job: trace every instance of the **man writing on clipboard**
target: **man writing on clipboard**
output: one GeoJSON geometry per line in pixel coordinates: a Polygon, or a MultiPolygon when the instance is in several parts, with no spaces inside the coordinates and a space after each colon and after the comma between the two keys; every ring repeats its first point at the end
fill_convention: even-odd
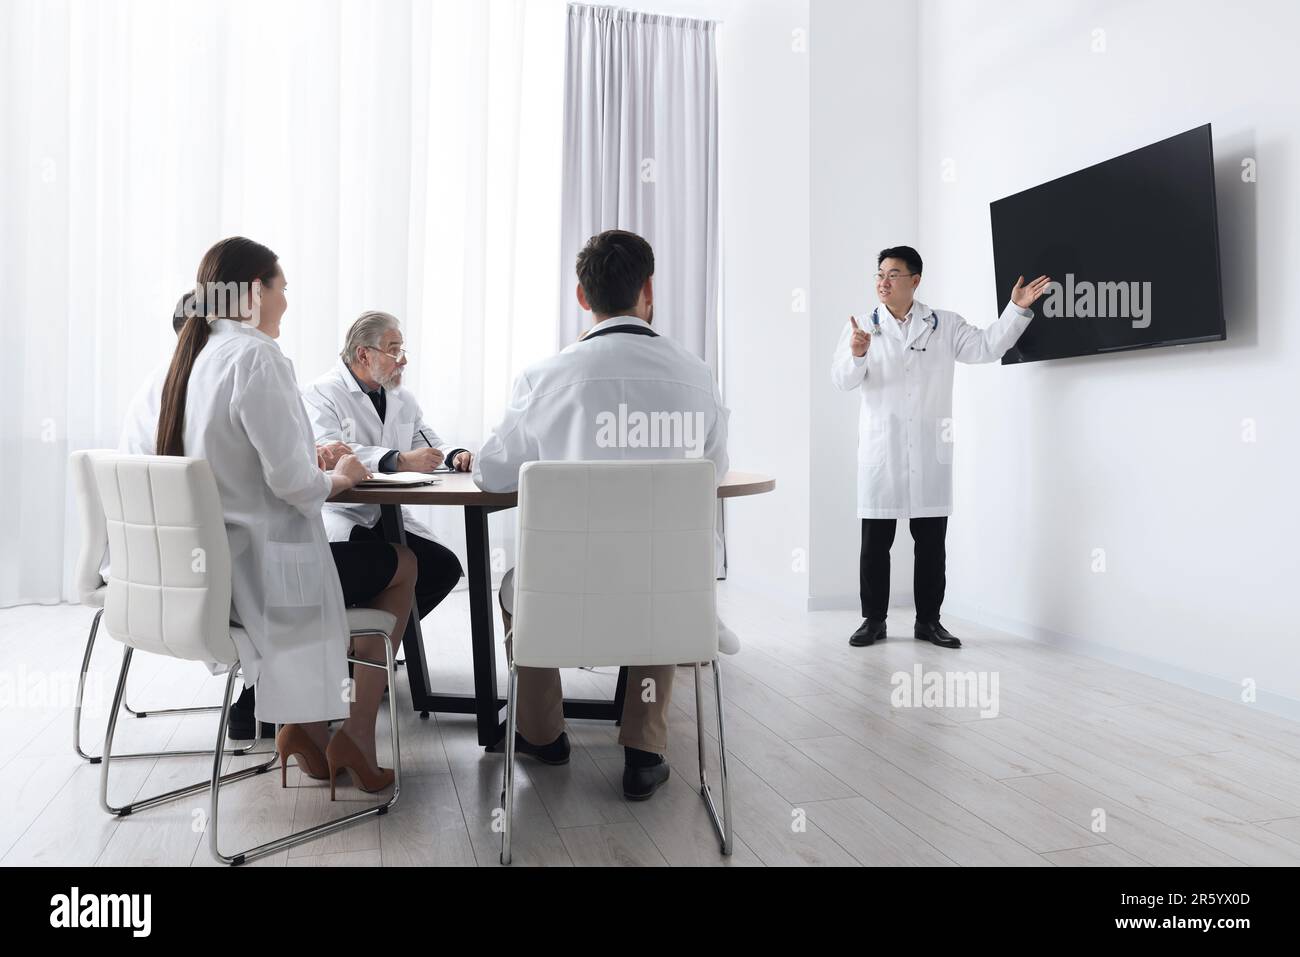
{"type": "Polygon", "coordinates": [[[960,648],[962,643],[939,622],[946,581],[945,533],[952,502],[952,396],[955,363],[988,363],[997,361],[1020,337],[1034,317],[1031,307],[1046,291],[1051,279],[1044,275],[1027,284],[1021,276],[999,318],[983,329],[971,325],[955,312],[936,310],[915,299],[923,268],[919,253],[907,245],[880,251],[874,287],[880,304],[866,317],[851,316],[844,328],[832,360],[831,378],[837,389],[859,392],[858,517],[861,521],[860,588],[863,623],[849,639],[851,646],[863,647],[885,639],[890,579],[890,552],[898,519],[908,519],[915,546],[914,591],[916,614],[914,637],[945,648],[960,648]]]}
{"type": "MultiPolygon", "coordinates": [[[[473,454],[444,441],[425,421],[415,396],[400,386],[408,360],[399,321],[387,312],[364,312],[351,326],[338,363],[302,392],[319,446],[343,442],[372,473],[414,472],[429,473],[443,466],[466,472],[473,468],[473,454]]],[[[415,596],[419,616],[423,618],[451,591],[464,573],[456,556],[404,507],[403,518],[408,545],[419,562],[415,596]]],[[[329,541],[383,540],[379,505],[326,503],[321,511],[329,541]]]]}

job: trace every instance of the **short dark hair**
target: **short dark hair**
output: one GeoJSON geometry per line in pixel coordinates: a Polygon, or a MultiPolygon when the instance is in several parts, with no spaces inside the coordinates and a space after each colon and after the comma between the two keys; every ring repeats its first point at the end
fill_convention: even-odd
{"type": "Polygon", "coordinates": [[[898,246],[884,249],[879,254],[877,263],[878,269],[885,259],[893,258],[903,261],[911,273],[921,276],[923,269],[923,263],[920,254],[913,248],[909,246],[898,246]]]}
{"type": "Polygon", "coordinates": [[[608,230],[591,238],[577,257],[577,275],[591,310],[597,315],[610,316],[626,313],[634,307],[644,283],[654,274],[654,255],[651,245],[637,234],[623,230],[608,230]]]}

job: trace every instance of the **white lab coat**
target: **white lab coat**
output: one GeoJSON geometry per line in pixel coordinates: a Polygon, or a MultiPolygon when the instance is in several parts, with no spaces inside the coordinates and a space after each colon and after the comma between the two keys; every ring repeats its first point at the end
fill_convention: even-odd
{"type": "MultiPolygon", "coordinates": [[[[402,387],[386,390],[385,417],[382,423],[373,403],[340,358],[334,367],[303,390],[302,394],[312,420],[316,444],[323,445],[338,441],[347,443],[363,464],[373,472],[378,472],[380,460],[391,451],[407,452],[428,445],[443,451],[449,465],[453,453],[462,450],[443,440],[423,419],[422,411],[414,395],[402,387]]],[[[322,513],[329,541],[347,541],[355,524],[371,529],[380,521],[380,506],[375,504],[349,504],[327,503],[322,513]]],[[[406,531],[430,540],[437,540],[432,532],[415,518],[409,508],[403,507],[403,520],[406,531]]]]}
{"type": "MultiPolygon", "coordinates": [[[[728,471],[727,434],[729,416],[708,365],[668,337],[611,331],[620,327],[653,331],[650,325],[634,317],[615,317],[598,324],[585,338],[527,369],[519,376],[503,420],[474,459],[474,481],[485,491],[516,491],[521,467],[529,461],[673,459],[703,456],[714,461],[716,481],[721,482],[728,471]],[[660,444],[638,444],[632,414],[638,412],[649,415],[656,412],[679,413],[696,425],[688,437],[684,430],[676,435],[691,442],[665,446],[662,429],[657,437],[660,444]],[[609,430],[611,417],[619,422],[617,429],[609,430]]],[[[719,648],[730,655],[739,650],[738,638],[719,620],[719,648]]],[[[500,599],[508,614],[513,614],[513,568],[501,582],[500,599]]],[[[715,532],[715,564],[722,569],[722,542],[715,532]]],[[[653,441],[656,437],[648,433],[640,437],[653,441]]]]}
{"type": "Polygon", "coordinates": [[[125,454],[140,455],[155,455],[156,434],[161,405],[162,391],[170,365],[170,360],[154,370],[133,397],[127,409],[117,451],[125,454]]]}
{"type": "Polygon", "coordinates": [[[866,356],[860,359],[851,354],[852,325],[847,321],[832,360],[831,377],[838,389],[860,391],[858,462],[858,518],[893,519],[948,516],[952,506],[952,397],[955,362],[986,363],[997,361],[1018,339],[1035,315],[1010,302],[999,318],[984,330],[969,324],[957,313],[932,309],[921,302],[913,302],[912,318],[902,327],[884,305],[858,319],[859,327],[873,336],[866,356]],[[873,313],[879,320],[879,331],[871,320],[873,313]]]}
{"type": "Polygon", "coordinates": [[[234,633],[246,682],[256,684],[256,715],[261,721],[287,723],[342,719],[348,715],[346,650],[350,638],[342,592],[321,517],[321,507],[331,489],[331,477],[318,468],[311,428],[291,363],[272,338],[244,323],[224,319],[213,322],[211,337],[195,361],[187,389],[184,436],[185,454],[209,461],[221,497],[232,560],[232,603],[243,630],[234,633]]]}
{"type": "MultiPolygon", "coordinates": [[[[487,491],[517,491],[520,468],[527,462],[541,460],[671,459],[704,456],[714,461],[719,482],[729,469],[726,446],[728,415],[708,365],[668,337],[612,331],[571,344],[560,353],[535,364],[519,375],[503,420],[474,459],[475,484],[487,491]],[[631,413],[680,412],[695,424],[689,437],[683,429],[680,447],[663,445],[671,436],[659,431],[659,445],[639,444],[634,429],[602,431],[597,416],[620,417],[620,405],[628,411],[622,420],[631,422],[631,413]]],[[[654,331],[637,317],[618,317],[602,321],[592,332],[628,327],[654,331]]]]}
{"type": "MultiPolygon", "coordinates": [[[[157,424],[160,413],[162,391],[170,365],[169,361],[153,371],[137,391],[128,405],[118,443],[118,451],[123,454],[140,455],[153,455],[155,451],[157,424]]],[[[107,548],[101,561],[100,572],[103,581],[107,583],[109,576],[109,554],[107,548]]]]}

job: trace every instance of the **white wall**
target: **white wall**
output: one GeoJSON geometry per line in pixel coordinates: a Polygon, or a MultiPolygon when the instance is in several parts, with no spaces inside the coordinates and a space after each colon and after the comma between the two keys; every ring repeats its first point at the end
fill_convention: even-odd
{"type": "Polygon", "coordinates": [[[1300,513],[1291,495],[1300,458],[1300,422],[1294,413],[1300,364],[1300,272],[1295,267],[1300,218],[1295,179],[1300,149],[1300,80],[1295,51],[1300,9],[1281,0],[1233,5],[1197,2],[969,4],[960,0],[927,0],[920,13],[920,248],[928,263],[921,297],[984,325],[996,310],[988,204],[992,200],[1209,121],[1213,124],[1228,342],[1011,367],[959,368],[956,387],[955,509],[949,536],[949,612],[1067,644],[1209,690],[1231,695],[1246,678],[1258,682],[1260,705],[1300,715],[1300,631],[1295,604],[1300,513]],[[1242,183],[1241,161],[1250,156],[1258,161],[1258,183],[1242,183]],[[1092,571],[1093,549],[1105,549],[1106,572],[1092,571]],[[955,160],[956,182],[943,182],[940,163],[955,160]],[[1257,423],[1258,441],[1242,441],[1246,419],[1257,423]],[[1105,30],[1106,52],[1092,52],[1095,29],[1105,30]]]}
{"type": "MultiPolygon", "coordinates": [[[[878,0],[856,2],[817,0],[812,4],[811,195],[812,310],[810,314],[811,547],[807,605],[809,609],[859,608],[858,561],[861,522],[856,518],[856,462],[858,395],[834,389],[829,378],[830,358],[849,314],[861,317],[877,304],[872,281],[878,251],[894,244],[918,245],[916,65],[917,7],[878,0]]],[[[912,564],[911,539],[903,526],[891,554],[891,603],[910,602],[912,564]]]]}
{"type": "MultiPolygon", "coordinates": [[[[1300,153],[1300,86],[1292,48],[1300,16],[1280,0],[1224,8],[1208,2],[1064,3],[926,1],[919,7],[852,0],[681,0],[648,4],[648,10],[722,18],[725,384],[733,415],[732,461],[778,476],[778,493],[728,506],[733,582],[813,609],[855,606],[858,532],[853,487],[856,406],[827,383],[827,353],[846,314],[871,302],[871,255],[885,244],[912,242],[927,259],[921,299],[986,325],[1009,290],[994,290],[989,201],[1209,121],[1214,124],[1229,342],[1010,367],[958,368],[955,512],[950,526],[948,611],[1228,696],[1248,677],[1258,682],[1261,706],[1300,716],[1300,635],[1287,599],[1300,570],[1295,550],[1300,513],[1286,495],[1300,458],[1300,424],[1291,413],[1300,361],[1300,271],[1293,268],[1300,215],[1293,170],[1300,153]],[[809,55],[790,57],[791,30],[808,25],[809,55]],[[1259,182],[1241,183],[1240,161],[1258,160],[1259,182]],[[791,310],[795,289],[808,290],[808,312],[791,310]],[[1242,442],[1245,419],[1257,422],[1258,441],[1242,442]],[[1105,30],[1106,52],[1092,53],[1095,29],[1105,30]],[[1106,572],[1091,571],[1097,548],[1105,549],[1106,572]],[[807,542],[807,575],[791,558],[807,542]],[[955,182],[942,178],[944,160],[952,160],[955,182]]],[[[894,552],[894,597],[907,601],[911,542],[901,528],[894,552]]]]}
{"type": "Polygon", "coordinates": [[[809,380],[801,373],[809,364],[808,312],[799,310],[809,287],[809,100],[808,3],[804,0],[746,0],[734,5],[724,20],[721,86],[724,328],[724,386],[731,416],[729,450],[733,467],[777,476],[776,494],[738,500],[726,505],[729,572],[732,580],[800,605],[807,588],[806,570],[796,561],[796,552],[809,546],[809,380]]]}
{"type": "Polygon", "coordinates": [[[808,0],[648,0],[630,5],[642,11],[719,19],[720,174],[723,239],[723,391],[731,414],[729,452],[733,468],[776,476],[776,493],[728,502],[726,509],[729,580],[803,609],[808,589],[808,572],[797,560],[798,550],[806,557],[810,540],[810,407],[808,306],[800,312],[800,299],[808,300],[810,282],[809,147],[810,142],[808,0]]]}

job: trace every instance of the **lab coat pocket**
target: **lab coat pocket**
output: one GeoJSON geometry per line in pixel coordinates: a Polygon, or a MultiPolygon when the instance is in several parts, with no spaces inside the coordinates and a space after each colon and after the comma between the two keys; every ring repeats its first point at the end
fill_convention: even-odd
{"type": "Polygon", "coordinates": [[[952,417],[942,417],[935,420],[934,426],[936,459],[940,465],[951,465],[953,461],[954,426],[952,417]]]}
{"type": "Polygon", "coordinates": [[[417,443],[414,437],[415,422],[411,421],[394,423],[392,435],[388,442],[389,447],[404,451],[410,450],[415,447],[414,443],[421,447],[425,447],[424,439],[420,438],[417,443]]]}
{"type": "Polygon", "coordinates": [[[882,426],[871,425],[862,427],[859,440],[858,460],[861,467],[874,468],[881,468],[885,463],[887,455],[888,435],[886,429],[882,426]]]}
{"type": "Polygon", "coordinates": [[[266,607],[318,607],[322,601],[325,570],[320,549],[315,543],[293,543],[268,541],[264,585],[266,607]]]}

